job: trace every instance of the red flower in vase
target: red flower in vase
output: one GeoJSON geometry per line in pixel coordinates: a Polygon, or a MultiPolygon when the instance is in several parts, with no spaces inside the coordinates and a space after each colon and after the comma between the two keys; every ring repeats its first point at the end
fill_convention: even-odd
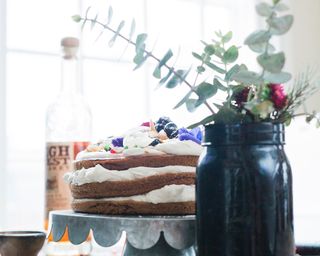
{"type": "Polygon", "coordinates": [[[249,87],[245,87],[245,88],[236,94],[234,100],[235,98],[235,102],[237,106],[242,107],[244,103],[246,103],[248,99],[248,96],[250,89],[249,87]]]}
{"type": "Polygon", "coordinates": [[[282,84],[270,84],[268,85],[271,91],[270,92],[270,97],[276,109],[279,110],[283,109],[287,104],[288,100],[287,96],[284,91],[283,86],[282,84]]]}

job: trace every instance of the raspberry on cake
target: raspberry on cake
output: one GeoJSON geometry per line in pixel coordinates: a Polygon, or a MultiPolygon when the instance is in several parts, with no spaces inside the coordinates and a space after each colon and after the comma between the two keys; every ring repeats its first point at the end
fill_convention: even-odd
{"type": "Polygon", "coordinates": [[[65,175],[65,181],[69,183],[73,197],[72,210],[79,212],[102,214],[135,214],[168,215],[195,214],[195,170],[199,156],[202,151],[201,142],[201,132],[199,128],[188,130],[184,128],[179,128],[167,117],[162,117],[156,123],[150,122],[144,123],[139,127],[130,130],[122,136],[109,138],[99,143],[88,146],[86,150],[79,153],[74,164],[75,170],[65,175]]]}

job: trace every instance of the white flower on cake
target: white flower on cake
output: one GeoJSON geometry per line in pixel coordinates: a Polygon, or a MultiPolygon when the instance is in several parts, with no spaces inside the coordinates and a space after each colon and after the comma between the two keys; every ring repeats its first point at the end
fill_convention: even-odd
{"type": "MultiPolygon", "coordinates": [[[[147,132],[140,131],[136,131],[124,137],[123,142],[123,146],[128,148],[130,148],[128,149],[137,147],[144,148],[150,145],[154,139],[150,137],[149,136],[147,132]]],[[[146,130],[149,131],[150,129],[146,130]]]]}

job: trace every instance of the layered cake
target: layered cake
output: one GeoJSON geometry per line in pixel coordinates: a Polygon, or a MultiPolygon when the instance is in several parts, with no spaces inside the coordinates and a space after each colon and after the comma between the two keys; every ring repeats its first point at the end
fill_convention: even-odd
{"type": "Polygon", "coordinates": [[[163,214],[170,215],[195,214],[195,168],[202,149],[200,144],[201,138],[201,132],[199,128],[191,130],[177,127],[168,117],[162,117],[156,122],[147,122],[138,127],[133,129],[118,137],[111,137],[98,143],[89,145],[87,149],[78,154],[74,165],[76,170],[65,174],[65,181],[69,183],[73,197],[72,210],[79,212],[102,214],[149,214],[154,215],[163,214]]]}

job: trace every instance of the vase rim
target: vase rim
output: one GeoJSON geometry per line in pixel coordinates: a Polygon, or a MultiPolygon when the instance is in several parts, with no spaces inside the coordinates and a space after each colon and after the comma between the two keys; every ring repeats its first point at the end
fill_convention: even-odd
{"type": "Polygon", "coordinates": [[[262,122],[258,123],[249,123],[227,124],[212,124],[205,126],[205,133],[202,145],[205,146],[234,145],[281,145],[285,144],[285,128],[282,123],[262,122]]]}
{"type": "Polygon", "coordinates": [[[219,126],[234,127],[243,126],[241,127],[248,126],[256,126],[254,127],[261,126],[284,126],[284,124],[283,123],[265,122],[253,122],[249,123],[229,123],[231,124],[218,123],[208,124],[204,126],[205,128],[209,127],[219,126]]]}

